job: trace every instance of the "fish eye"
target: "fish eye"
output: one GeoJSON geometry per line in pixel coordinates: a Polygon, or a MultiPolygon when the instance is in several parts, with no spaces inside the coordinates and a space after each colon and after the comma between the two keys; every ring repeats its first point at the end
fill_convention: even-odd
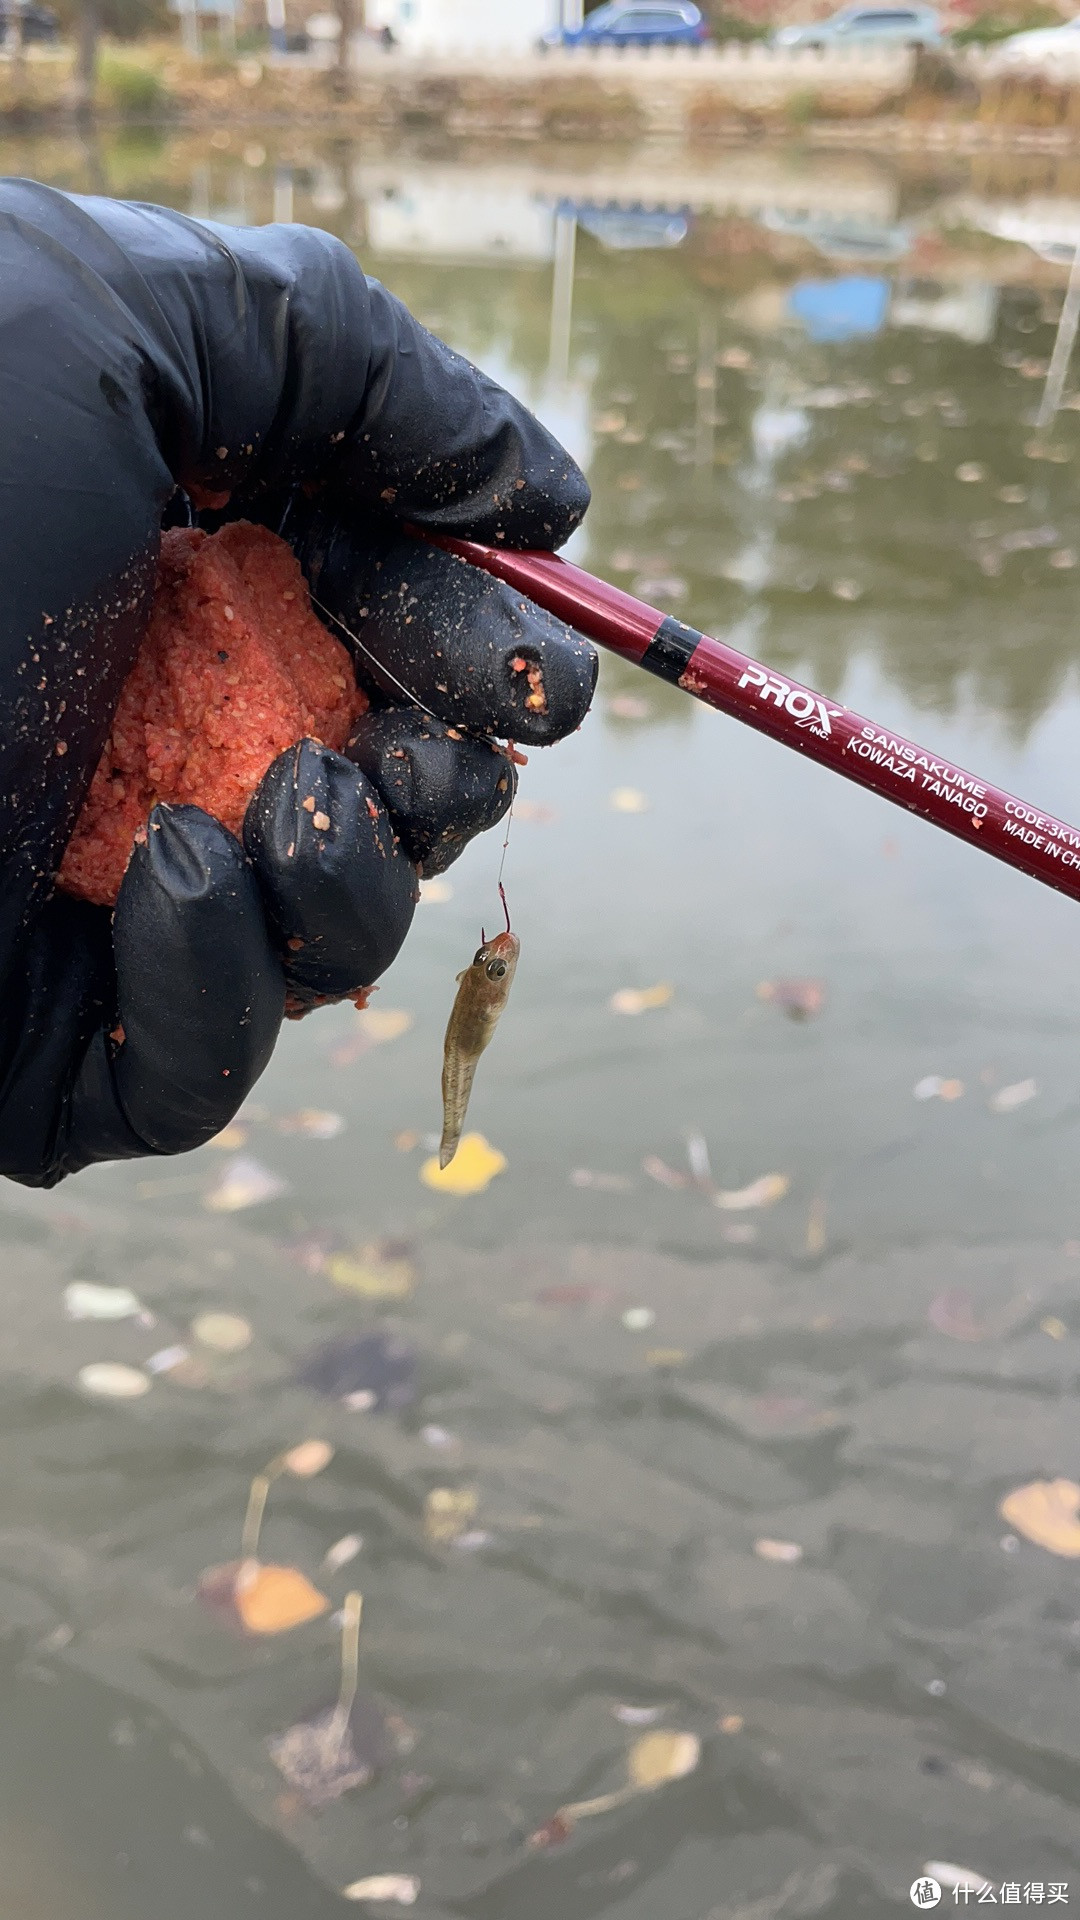
{"type": "Polygon", "coordinates": [[[494,960],[488,964],[487,969],[488,976],[493,979],[500,979],[505,976],[507,970],[506,963],[501,960],[494,960]]]}

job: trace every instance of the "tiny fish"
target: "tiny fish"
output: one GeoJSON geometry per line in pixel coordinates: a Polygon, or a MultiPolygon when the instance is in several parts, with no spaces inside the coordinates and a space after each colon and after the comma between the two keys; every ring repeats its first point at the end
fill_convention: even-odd
{"type": "Polygon", "coordinates": [[[471,965],[457,976],[459,986],[445,1036],[442,1080],[443,1128],[439,1154],[440,1169],[447,1167],[456,1153],[464,1123],[478,1059],[491,1040],[510,992],[520,951],[520,939],[509,930],[509,915],[507,929],[488,942],[484,937],[471,965]]]}

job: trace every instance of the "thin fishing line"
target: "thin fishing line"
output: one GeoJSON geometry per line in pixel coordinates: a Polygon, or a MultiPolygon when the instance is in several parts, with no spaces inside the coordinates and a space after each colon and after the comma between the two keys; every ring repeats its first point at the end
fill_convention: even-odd
{"type": "MultiPolygon", "coordinates": [[[[311,604],[325,614],[377,669],[421,712],[427,711],[416,695],[392,673],[390,669],[351,631],[341,618],[322,603],[309,586],[308,590],[311,604]]],[[[507,932],[510,928],[509,912],[503,886],[503,878],[517,794],[515,781],[515,791],[507,816],[506,834],[502,846],[500,863],[496,883],[507,919],[507,932]]]]}
{"type": "Polygon", "coordinates": [[[427,710],[417,696],[394,675],[390,670],[347,626],[338,615],[334,613],[319,600],[309,587],[309,596],[311,603],[333,621],[351,643],[358,648],[377,669],[390,680],[399,691],[404,694],[407,700],[423,713],[427,710]]]}

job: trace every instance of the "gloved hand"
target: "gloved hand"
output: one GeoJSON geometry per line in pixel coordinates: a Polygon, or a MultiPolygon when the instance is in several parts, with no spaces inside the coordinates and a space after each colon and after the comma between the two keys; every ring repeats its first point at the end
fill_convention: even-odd
{"type": "Polygon", "coordinates": [[[45,1186],[95,1160],[180,1152],[211,1138],[235,1113],[270,1057],[288,995],[303,1004],[369,985],[399,951],[414,909],[417,867],[436,872],[510,804],[513,770],[485,736],[544,744],[577,727],[591,700],[596,662],[587,642],[501,584],[401,532],[403,522],[515,546],[558,547],[582,518],[589,492],[574,462],[524,408],[424,330],[330,235],[305,228],[228,229],[153,208],[69,197],[24,181],[0,183],[0,1173],[45,1186]],[[320,603],[356,636],[358,677],[376,696],[346,758],[309,742],[275,761],[248,811],[243,845],[198,807],[158,807],[131,860],[113,913],[56,893],[53,880],[147,622],[161,524],[190,500],[209,527],[236,516],[260,521],[291,538],[320,603]],[[334,825],[315,837],[301,800],[313,794],[334,825]]]}

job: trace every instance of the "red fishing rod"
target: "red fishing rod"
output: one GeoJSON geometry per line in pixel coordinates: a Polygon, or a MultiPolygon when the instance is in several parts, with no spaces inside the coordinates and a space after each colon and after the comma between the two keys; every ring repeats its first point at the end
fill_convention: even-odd
{"type": "Polygon", "coordinates": [[[1080,831],[882,726],[778,673],[715,638],[703,634],[549,552],[500,550],[480,543],[427,533],[424,537],[503,580],[604,647],[736,719],[773,738],[1074,899],[1080,899],[1080,831]]]}

